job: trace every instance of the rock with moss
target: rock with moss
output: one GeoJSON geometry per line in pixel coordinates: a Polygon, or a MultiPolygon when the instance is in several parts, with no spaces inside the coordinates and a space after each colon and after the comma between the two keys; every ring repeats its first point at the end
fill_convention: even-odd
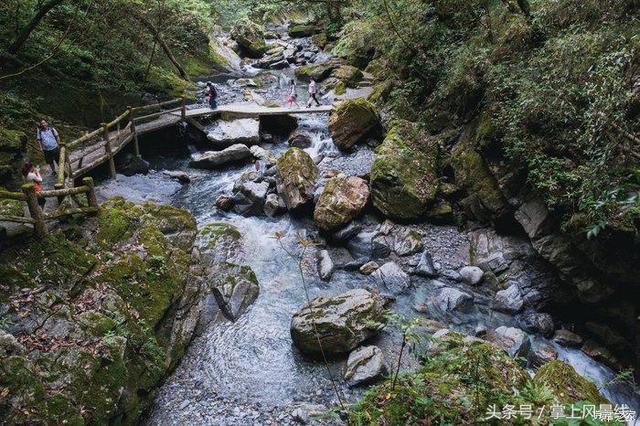
{"type": "Polygon", "coordinates": [[[0,355],[0,387],[6,394],[0,405],[5,421],[12,424],[39,424],[134,423],[150,402],[156,389],[182,356],[193,335],[200,311],[203,294],[201,280],[194,272],[195,259],[190,255],[196,232],[195,219],[188,212],[169,206],[135,205],[122,199],[112,199],[102,204],[98,215],[68,229],[55,232],[47,239],[9,248],[0,254],[0,270],[4,285],[0,290],[0,308],[12,339],[3,339],[0,355]]]}
{"type": "Polygon", "coordinates": [[[537,372],[534,379],[537,383],[543,384],[551,390],[560,403],[569,404],[579,401],[588,401],[595,404],[606,404],[610,403],[599,391],[596,385],[578,374],[573,367],[559,360],[554,360],[543,365],[537,372]]]}
{"type": "Polygon", "coordinates": [[[308,37],[317,33],[318,29],[315,25],[311,24],[293,24],[288,27],[287,32],[291,38],[297,38],[308,37]]]}
{"type": "Polygon", "coordinates": [[[0,181],[7,189],[15,191],[18,190],[23,181],[20,171],[24,160],[24,155],[26,151],[26,136],[23,132],[15,130],[10,130],[3,126],[0,126],[0,181]]]}
{"type": "Polygon", "coordinates": [[[386,102],[394,87],[393,81],[389,80],[374,85],[373,90],[368,98],[369,101],[377,105],[384,104],[382,103],[386,102]]]}
{"type": "Polygon", "coordinates": [[[348,150],[358,143],[364,141],[369,138],[379,137],[382,133],[382,129],[379,115],[376,109],[371,103],[363,98],[345,100],[331,113],[328,126],[329,132],[335,145],[342,150],[348,150]]]}
{"type": "Polygon", "coordinates": [[[481,222],[491,222],[500,219],[506,212],[508,205],[499,188],[498,183],[480,154],[474,149],[469,136],[465,135],[457,146],[452,150],[450,163],[454,171],[456,182],[458,186],[466,189],[468,195],[462,203],[469,214],[481,222]]]}
{"type": "Polygon", "coordinates": [[[363,76],[362,71],[355,67],[350,65],[343,65],[333,71],[333,76],[342,82],[343,82],[346,87],[353,88],[357,87],[357,84],[362,80],[363,76]]]}
{"type": "Polygon", "coordinates": [[[278,159],[276,164],[277,174],[277,187],[279,195],[282,197],[288,209],[293,210],[300,209],[311,204],[313,202],[315,187],[319,177],[319,170],[317,166],[308,154],[304,151],[298,148],[290,148],[278,159]]]}
{"type": "MultiPolygon", "coordinates": [[[[382,421],[391,424],[420,423],[423,419],[436,424],[485,424],[487,410],[493,407],[531,405],[534,412],[542,412],[539,424],[557,423],[550,416],[549,406],[556,401],[561,404],[573,404],[584,401],[593,404],[608,403],[599,393],[595,385],[578,375],[573,368],[559,361],[552,361],[541,368],[533,380],[517,360],[510,357],[500,348],[484,341],[447,330],[440,330],[431,336],[430,347],[437,347],[425,360],[425,364],[418,369],[400,374],[394,388],[392,379],[367,391],[361,401],[356,404],[349,414],[349,424],[358,425],[377,424],[382,421]]],[[[512,419],[512,421],[502,420],[499,424],[522,424],[521,419],[512,419]]]]}
{"type": "Polygon", "coordinates": [[[376,149],[376,158],[372,166],[370,177],[372,201],[375,207],[388,217],[404,220],[414,220],[424,216],[435,202],[438,191],[438,182],[437,178],[438,144],[414,123],[399,120],[393,122],[383,144],[376,149]]]}
{"type": "Polygon", "coordinates": [[[308,80],[313,79],[318,82],[323,81],[329,77],[337,65],[332,62],[324,62],[324,63],[302,66],[295,68],[295,76],[299,79],[305,81],[310,81],[308,80]]]}
{"type": "Polygon", "coordinates": [[[369,191],[368,184],[365,180],[354,176],[349,177],[340,177],[331,179],[325,186],[323,191],[319,198],[314,210],[314,220],[319,229],[326,232],[332,232],[345,226],[350,222],[361,214],[367,203],[369,198],[369,191]]]}
{"type": "Polygon", "coordinates": [[[304,353],[312,355],[321,355],[321,346],[324,353],[329,355],[345,353],[354,349],[361,343],[377,334],[380,325],[384,323],[384,301],[378,295],[363,289],[355,289],[331,298],[319,297],[312,300],[293,316],[290,329],[292,339],[297,348],[304,353]]]}
{"type": "Polygon", "coordinates": [[[232,29],[230,34],[233,40],[237,42],[242,52],[248,56],[256,58],[261,56],[269,49],[264,38],[264,34],[260,26],[248,20],[244,20],[236,24],[232,29]]]}

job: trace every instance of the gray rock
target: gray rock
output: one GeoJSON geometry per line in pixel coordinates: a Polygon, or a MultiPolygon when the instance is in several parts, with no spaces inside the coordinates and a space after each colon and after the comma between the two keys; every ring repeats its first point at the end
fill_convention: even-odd
{"type": "Polygon", "coordinates": [[[172,179],[174,179],[178,181],[182,184],[186,184],[191,182],[191,178],[190,177],[187,173],[179,171],[166,171],[166,170],[161,173],[166,176],[172,179]]]}
{"type": "Polygon", "coordinates": [[[259,285],[256,277],[253,271],[249,266],[225,263],[216,266],[215,270],[215,274],[211,274],[210,278],[213,279],[213,294],[226,317],[233,321],[237,320],[253,303],[257,298],[259,294],[259,285]]]}
{"type": "Polygon", "coordinates": [[[474,286],[479,284],[482,280],[484,273],[479,267],[473,266],[466,266],[461,268],[459,272],[461,279],[466,283],[474,286]]]}
{"type": "Polygon", "coordinates": [[[519,326],[524,330],[530,333],[538,333],[550,338],[554,331],[554,322],[552,317],[549,313],[530,312],[526,312],[519,318],[519,326]]]}
{"type": "Polygon", "coordinates": [[[384,356],[381,350],[376,346],[364,346],[350,353],[347,363],[344,375],[344,379],[350,386],[354,386],[371,383],[380,378],[385,374],[387,369],[385,363],[384,356]]]}
{"type": "Polygon", "coordinates": [[[366,263],[359,268],[360,273],[364,275],[370,275],[374,273],[380,267],[377,262],[373,261],[371,261],[366,263]]]}
{"type": "Polygon", "coordinates": [[[209,151],[201,153],[193,154],[191,160],[191,166],[196,168],[213,169],[221,167],[228,164],[245,160],[252,158],[251,150],[245,145],[237,144],[220,151],[209,151]]]}
{"type": "Polygon", "coordinates": [[[475,327],[474,331],[474,335],[477,337],[484,337],[486,336],[488,331],[487,327],[483,324],[479,324],[475,327]]]}
{"type": "Polygon", "coordinates": [[[150,166],[148,162],[140,157],[130,153],[126,153],[120,161],[118,161],[117,168],[118,173],[122,174],[126,176],[133,176],[137,174],[141,174],[145,175],[149,173],[150,166]]]}
{"type": "MultiPolygon", "coordinates": [[[[300,403],[292,407],[291,414],[292,419],[296,422],[303,425],[322,424],[319,420],[325,416],[328,410],[326,406],[322,405],[311,404],[305,403],[300,403]]],[[[284,416],[283,418],[278,420],[284,420],[284,416]]]]}
{"type": "Polygon", "coordinates": [[[13,335],[6,332],[0,329],[0,357],[6,357],[14,355],[21,355],[25,353],[25,349],[23,345],[19,343],[19,342],[13,335]]]}
{"type": "Polygon", "coordinates": [[[251,118],[244,118],[231,121],[219,121],[216,127],[207,133],[207,138],[213,146],[219,149],[231,146],[235,144],[254,145],[260,142],[259,127],[260,125],[259,120],[251,118]]]}
{"type": "Polygon", "coordinates": [[[502,326],[495,330],[496,343],[497,343],[502,347],[513,357],[521,357],[526,358],[531,348],[531,342],[529,337],[525,332],[518,328],[502,326]]]}
{"type": "Polygon", "coordinates": [[[310,147],[312,143],[312,140],[308,133],[298,130],[291,134],[288,140],[289,145],[293,147],[300,148],[304,149],[310,147]]]}
{"type": "Polygon", "coordinates": [[[539,343],[533,347],[530,356],[530,362],[534,368],[538,368],[545,364],[558,358],[558,354],[556,350],[551,345],[544,343],[539,343]]]}
{"type": "Polygon", "coordinates": [[[264,205],[264,212],[267,216],[271,217],[275,217],[285,212],[286,212],[286,205],[282,199],[276,194],[271,194],[267,195],[264,205]]]}
{"type": "Polygon", "coordinates": [[[359,233],[362,229],[362,225],[351,222],[346,226],[333,234],[332,237],[333,240],[339,242],[347,241],[348,240],[359,233]]]}
{"type": "Polygon", "coordinates": [[[583,342],[583,338],[575,333],[565,329],[560,329],[555,332],[553,337],[553,341],[561,345],[569,347],[580,347],[583,342]]]}
{"type": "Polygon", "coordinates": [[[423,248],[422,236],[415,230],[407,227],[403,227],[395,231],[393,241],[393,251],[400,256],[407,256],[421,251],[423,248]]]}
{"type": "Polygon", "coordinates": [[[220,194],[222,195],[218,196],[215,202],[216,207],[223,211],[228,211],[232,210],[235,204],[235,201],[233,196],[226,194],[220,194]]]}
{"type": "Polygon", "coordinates": [[[467,313],[473,308],[473,296],[451,287],[445,287],[440,289],[433,299],[433,305],[443,313],[467,313]]]}
{"type": "Polygon", "coordinates": [[[387,262],[378,269],[371,276],[376,280],[378,288],[381,292],[395,296],[397,296],[409,288],[411,281],[409,275],[404,272],[401,267],[394,262],[387,262]]]}
{"type": "Polygon", "coordinates": [[[277,159],[274,154],[257,145],[254,145],[250,147],[251,154],[256,158],[265,162],[269,167],[275,164],[277,159]]]}
{"type": "Polygon", "coordinates": [[[491,304],[491,309],[509,314],[514,314],[520,311],[523,306],[523,298],[517,283],[512,281],[510,285],[507,289],[497,292],[491,304]]]}
{"type": "Polygon", "coordinates": [[[327,250],[321,250],[318,254],[318,273],[320,277],[323,281],[328,281],[330,280],[334,270],[334,264],[327,250]]]}
{"type": "Polygon", "coordinates": [[[269,187],[269,183],[262,181],[263,182],[244,181],[235,188],[238,192],[236,193],[234,206],[233,209],[238,213],[244,215],[262,215],[269,187]]]}
{"type": "Polygon", "coordinates": [[[377,334],[380,330],[375,324],[384,323],[384,302],[382,298],[375,294],[363,289],[355,289],[331,298],[319,297],[314,299],[293,315],[290,329],[293,342],[303,353],[318,355],[320,350],[314,329],[320,330],[319,338],[325,353],[329,355],[333,355],[351,351],[367,339],[377,334]]]}
{"type": "Polygon", "coordinates": [[[414,268],[413,273],[416,275],[421,276],[427,278],[435,278],[438,274],[433,261],[432,257],[429,252],[425,250],[422,254],[419,261],[417,266],[414,268]]]}

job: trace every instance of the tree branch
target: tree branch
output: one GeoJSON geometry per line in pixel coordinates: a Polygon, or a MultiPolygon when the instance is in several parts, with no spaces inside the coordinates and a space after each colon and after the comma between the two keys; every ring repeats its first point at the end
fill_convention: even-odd
{"type": "Polygon", "coordinates": [[[32,19],[27,26],[23,28],[14,41],[8,48],[7,52],[14,55],[20,51],[32,33],[42,20],[51,10],[61,4],[64,0],[49,0],[48,2],[44,3],[37,13],[32,19]]]}

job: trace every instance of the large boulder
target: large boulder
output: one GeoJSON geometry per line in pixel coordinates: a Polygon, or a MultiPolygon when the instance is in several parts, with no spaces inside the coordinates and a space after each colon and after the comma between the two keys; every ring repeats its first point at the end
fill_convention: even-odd
{"type": "Polygon", "coordinates": [[[587,401],[593,404],[611,404],[599,391],[596,385],[578,374],[573,367],[559,360],[554,360],[543,365],[537,372],[533,381],[546,385],[551,390],[560,404],[569,404],[578,401],[587,401]]]}
{"type": "Polygon", "coordinates": [[[277,172],[277,186],[279,194],[283,199],[288,209],[293,210],[306,206],[313,202],[315,187],[317,183],[319,175],[318,167],[306,152],[297,148],[290,148],[278,159],[276,164],[277,172]]]}
{"type": "Polygon", "coordinates": [[[352,176],[350,177],[332,179],[326,184],[322,193],[315,207],[314,216],[314,220],[319,229],[323,231],[330,232],[346,226],[351,221],[360,215],[367,203],[369,196],[369,190],[367,182],[359,177],[352,176]]]}
{"type": "Polygon", "coordinates": [[[238,43],[242,53],[250,57],[258,58],[267,51],[268,47],[265,41],[263,32],[260,26],[250,21],[245,20],[235,25],[232,29],[230,34],[233,40],[238,43]]]}
{"type": "Polygon", "coordinates": [[[318,28],[312,24],[307,24],[301,23],[303,24],[293,24],[288,27],[287,32],[291,38],[297,38],[308,37],[313,35],[318,32],[318,28]]]}
{"type": "Polygon", "coordinates": [[[324,63],[302,66],[296,68],[294,72],[296,77],[301,80],[306,81],[310,81],[310,79],[314,79],[317,83],[323,81],[329,77],[336,66],[329,62],[324,62],[324,63]]]}
{"type": "Polygon", "coordinates": [[[289,136],[288,142],[290,146],[303,149],[308,148],[312,145],[312,140],[309,134],[305,132],[301,131],[296,131],[289,136]]]}
{"type": "Polygon", "coordinates": [[[529,337],[525,332],[518,328],[514,327],[500,326],[495,331],[495,335],[496,343],[507,351],[512,357],[521,357],[526,358],[528,355],[531,348],[531,341],[529,337]]]}
{"type": "Polygon", "coordinates": [[[433,298],[433,304],[441,313],[446,314],[468,313],[473,307],[473,296],[452,287],[442,287],[433,298]]]}
{"type": "Polygon", "coordinates": [[[376,346],[364,346],[350,353],[344,375],[345,381],[351,386],[370,383],[380,378],[386,373],[387,369],[382,351],[376,346]]]}
{"type": "Polygon", "coordinates": [[[520,289],[516,282],[511,282],[509,287],[496,293],[491,305],[491,308],[497,311],[512,314],[519,312],[522,308],[524,303],[520,289]]]}
{"type": "Polygon", "coordinates": [[[246,145],[240,144],[235,144],[221,151],[208,151],[201,153],[192,154],[190,165],[195,168],[208,169],[214,169],[233,163],[247,160],[253,157],[251,151],[246,145]]]}
{"type": "Polygon", "coordinates": [[[384,214],[390,217],[403,220],[414,220],[424,215],[430,205],[434,203],[438,191],[437,170],[438,146],[436,142],[429,137],[427,133],[419,129],[417,124],[404,121],[394,121],[383,143],[376,150],[376,158],[373,164],[370,176],[371,194],[374,206],[384,214]]]}
{"type": "Polygon", "coordinates": [[[335,145],[342,150],[347,150],[353,147],[357,143],[365,140],[366,138],[379,136],[382,132],[379,114],[374,106],[363,98],[351,99],[343,101],[331,114],[328,125],[329,131],[335,145]]]}
{"type": "Polygon", "coordinates": [[[322,352],[318,342],[318,338],[326,355],[331,355],[345,353],[354,349],[367,339],[374,336],[380,329],[378,325],[384,323],[384,300],[375,294],[363,289],[355,289],[331,298],[319,297],[312,300],[293,316],[290,329],[293,342],[302,352],[313,355],[318,355],[322,352]]]}
{"type": "Polygon", "coordinates": [[[363,73],[357,68],[353,66],[349,65],[342,65],[333,71],[333,76],[345,84],[346,87],[355,88],[360,81],[363,77],[363,73]]]}
{"type": "Polygon", "coordinates": [[[246,118],[229,121],[221,121],[207,134],[207,138],[216,149],[222,149],[234,144],[255,145],[260,142],[259,127],[259,120],[250,118],[246,118]]]}
{"type": "Polygon", "coordinates": [[[212,277],[213,293],[217,302],[225,316],[233,321],[237,320],[252,305],[259,295],[259,284],[254,272],[249,266],[223,262],[215,268],[216,273],[212,277]]]}

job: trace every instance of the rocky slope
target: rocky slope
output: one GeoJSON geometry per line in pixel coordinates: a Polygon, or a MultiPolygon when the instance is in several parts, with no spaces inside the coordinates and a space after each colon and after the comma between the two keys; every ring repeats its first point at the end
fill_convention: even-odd
{"type": "Polygon", "coordinates": [[[0,256],[0,274],[4,277],[0,292],[0,312],[2,316],[0,335],[0,416],[9,423],[77,424],[119,422],[133,424],[153,397],[155,389],[178,363],[192,338],[198,321],[206,289],[197,257],[192,251],[197,231],[193,215],[176,208],[151,204],[135,205],[122,199],[113,199],[104,203],[98,215],[82,224],[66,226],[44,241],[29,241],[4,251],[0,256]]]}

